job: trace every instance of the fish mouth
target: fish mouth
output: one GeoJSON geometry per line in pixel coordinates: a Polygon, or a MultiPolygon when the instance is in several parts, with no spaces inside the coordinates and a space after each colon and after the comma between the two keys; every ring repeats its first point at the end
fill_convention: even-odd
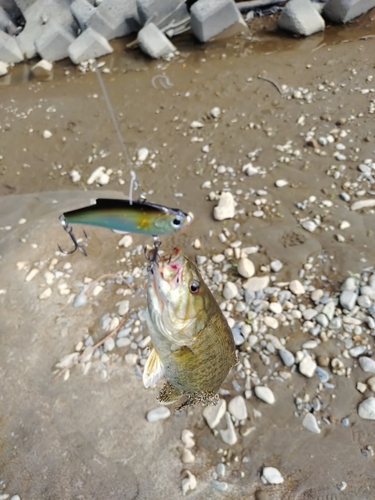
{"type": "Polygon", "coordinates": [[[182,275],[184,267],[184,259],[181,248],[175,247],[170,254],[162,255],[153,261],[149,269],[149,278],[155,283],[160,283],[164,282],[168,284],[170,288],[174,288],[178,287],[182,280],[182,275]]]}

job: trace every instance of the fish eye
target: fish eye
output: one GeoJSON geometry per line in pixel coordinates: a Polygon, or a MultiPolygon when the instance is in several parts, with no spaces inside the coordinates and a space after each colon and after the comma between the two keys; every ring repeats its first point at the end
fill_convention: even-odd
{"type": "Polygon", "coordinates": [[[172,226],[176,228],[180,227],[182,224],[183,219],[182,218],[181,216],[175,216],[173,220],[172,221],[172,226]]]}
{"type": "Polygon", "coordinates": [[[200,284],[198,280],[194,279],[190,282],[189,287],[189,289],[192,294],[196,294],[199,293],[200,289],[200,284]]]}

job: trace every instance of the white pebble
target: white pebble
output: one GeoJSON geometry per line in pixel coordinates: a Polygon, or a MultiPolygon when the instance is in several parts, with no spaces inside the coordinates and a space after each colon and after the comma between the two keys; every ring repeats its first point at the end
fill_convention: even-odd
{"type": "Polygon", "coordinates": [[[223,296],[226,300],[230,300],[237,296],[238,292],[238,290],[236,284],[228,281],[225,285],[223,291],[223,296]]]}
{"type": "Polygon", "coordinates": [[[251,278],[255,273],[255,267],[252,261],[244,257],[239,260],[237,269],[239,274],[243,277],[246,278],[251,278]]]}
{"type": "Polygon", "coordinates": [[[43,134],[43,138],[48,139],[52,137],[52,133],[48,130],[44,130],[42,136],[43,134]]]}
{"type": "Polygon", "coordinates": [[[156,422],[162,420],[163,420],[169,417],[171,413],[169,409],[165,406],[160,406],[151,410],[146,414],[146,418],[148,422],[156,422]]]}
{"type": "Polygon", "coordinates": [[[226,412],[226,400],[220,399],[217,405],[208,406],[203,409],[203,415],[210,429],[214,429],[219,423],[226,412]]]}
{"type": "Polygon", "coordinates": [[[220,196],[219,203],[214,209],[213,215],[215,219],[221,221],[221,220],[230,219],[234,217],[235,213],[235,204],[234,199],[232,193],[223,191],[220,196]]]}
{"type": "Polygon", "coordinates": [[[281,261],[279,260],[275,260],[270,263],[271,270],[274,272],[279,272],[283,267],[283,265],[281,261]]]}
{"type": "Polygon", "coordinates": [[[231,414],[232,415],[238,420],[244,420],[247,418],[248,414],[245,399],[240,395],[238,395],[231,399],[231,400],[228,405],[228,409],[231,414]]]}
{"type": "Polygon", "coordinates": [[[284,482],[284,480],[280,472],[276,468],[272,467],[264,467],[262,473],[262,480],[264,483],[275,484],[280,484],[284,482]]]}
{"type": "Polygon", "coordinates": [[[282,311],[282,305],[278,302],[271,302],[269,306],[269,310],[275,314],[280,314],[282,311]]]}
{"type": "Polygon", "coordinates": [[[184,448],[182,452],[181,461],[185,464],[194,463],[195,459],[195,457],[191,450],[187,448],[184,448]]]}
{"type": "Polygon", "coordinates": [[[354,211],[360,210],[366,208],[370,208],[375,207],[375,199],[367,199],[365,200],[361,200],[354,202],[351,206],[351,210],[354,211]]]}
{"type": "Polygon", "coordinates": [[[316,230],[317,226],[317,225],[314,221],[308,220],[301,222],[301,226],[306,230],[309,232],[313,232],[316,230]]]}
{"type": "Polygon", "coordinates": [[[192,431],[188,429],[183,429],[181,435],[181,439],[183,443],[186,448],[191,448],[195,446],[194,435],[192,431]]]}
{"type": "Polygon", "coordinates": [[[120,316],[123,316],[128,313],[130,304],[129,300],[124,300],[117,303],[116,304],[117,308],[118,306],[118,312],[120,316]]]}
{"type": "Polygon", "coordinates": [[[305,289],[301,282],[298,280],[292,280],[289,284],[289,290],[295,295],[301,295],[305,293],[305,289]]]}
{"type": "Polygon", "coordinates": [[[222,439],[226,444],[233,445],[237,442],[238,438],[231,418],[229,412],[225,412],[225,416],[227,427],[225,430],[221,430],[219,431],[222,439]]]}
{"type": "Polygon", "coordinates": [[[253,277],[247,280],[243,285],[244,289],[249,290],[256,292],[262,290],[268,286],[270,280],[269,276],[264,276],[262,277],[253,277]]]}
{"type": "Polygon", "coordinates": [[[133,353],[129,353],[125,355],[125,361],[128,365],[133,366],[137,363],[138,358],[137,354],[133,353]]]}
{"type": "Polygon", "coordinates": [[[39,272],[39,269],[35,268],[33,268],[27,275],[25,279],[26,282],[30,282],[39,272]]]}
{"type": "Polygon", "coordinates": [[[318,425],[316,418],[312,413],[307,413],[304,418],[302,424],[306,429],[312,432],[320,434],[321,430],[318,425]]]}
{"type": "Polygon", "coordinates": [[[375,397],[369,397],[360,403],[358,409],[358,413],[361,418],[366,419],[375,420],[375,397]]]}
{"type": "Polygon", "coordinates": [[[104,166],[100,166],[92,172],[87,181],[87,184],[90,185],[97,181],[105,171],[106,170],[104,166]]]}
{"type": "Polygon", "coordinates": [[[274,404],[275,402],[275,397],[271,389],[267,387],[263,386],[256,386],[254,390],[256,396],[260,399],[268,404],[274,404]]]}
{"type": "Polygon", "coordinates": [[[193,490],[197,488],[197,482],[196,478],[189,470],[184,471],[188,474],[188,477],[183,479],[182,482],[182,490],[184,497],[188,493],[193,490]]]}
{"type": "Polygon", "coordinates": [[[275,186],[280,188],[283,187],[287,186],[288,185],[288,181],[284,179],[280,179],[275,182],[275,186]]]}
{"type": "Polygon", "coordinates": [[[311,356],[307,355],[302,358],[299,364],[299,372],[308,378],[312,378],[315,373],[315,371],[317,367],[315,360],[313,360],[311,356]]]}
{"type": "Polygon", "coordinates": [[[212,118],[218,118],[221,114],[221,109],[219,107],[215,107],[211,109],[210,113],[212,118]]]}
{"type": "Polygon", "coordinates": [[[149,154],[149,152],[148,148],[142,147],[144,148],[140,148],[137,153],[137,157],[138,161],[143,162],[146,160],[149,154]]]}
{"type": "Polygon", "coordinates": [[[194,129],[201,128],[205,125],[201,122],[196,120],[190,123],[190,127],[194,129]]]}
{"type": "Polygon", "coordinates": [[[265,316],[264,319],[264,324],[268,327],[273,329],[277,329],[279,325],[278,320],[275,318],[271,316],[265,316]]]}
{"type": "Polygon", "coordinates": [[[79,182],[81,180],[81,176],[79,172],[76,170],[74,169],[70,171],[70,177],[73,183],[79,182]]]}
{"type": "Polygon", "coordinates": [[[52,289],[49,287],[48,287],[39,295],[39,299],[43,300],[49,298],[52,294],[52,289]]]}
{"type": "Polygon", "coordinates": [[[372,359],[372,358],[365,356],[360,356],[362,357],[358,358],[360,366],[364,372],[373,373],[375,373],[375,360],[372,359]]]}
{"type": "Polygon", "coordinates": [[[118,243],[119,248],[120,247],[129,248],[133,243],[133,239],[131,235],[129,234],[127,234],[123,236],[118,243]]]}

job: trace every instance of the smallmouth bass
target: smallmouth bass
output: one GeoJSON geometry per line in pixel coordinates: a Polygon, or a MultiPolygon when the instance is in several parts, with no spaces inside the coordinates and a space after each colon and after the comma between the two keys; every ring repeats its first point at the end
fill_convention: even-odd
{"type": "Polygon", "coordinates": [[[217,302],[202,278],[195,264],[182,254],[181,249],[175,247],[170,256],[163,256],[151,262],[148,269],[147,300],[147,323],[153,347],[144,369],[143,381],[146,388],[152,385],[164,375],[167,381],[161,390],[157,400],[162,404],[168,405],[175,402],[185,394],[188,398],[179,408],[197,403],[208,404],[216,404],[218,397],[217,392],[232,366],[237,363],[236,352],[232,332],[217,302]]]}

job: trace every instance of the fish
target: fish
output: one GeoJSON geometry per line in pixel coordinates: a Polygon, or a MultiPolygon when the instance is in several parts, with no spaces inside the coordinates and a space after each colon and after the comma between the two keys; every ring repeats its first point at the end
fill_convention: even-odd
{"type": "Polygon", "coordinates": [[[172,234],[190,225],[193,220],[193,216],[184,212],[179,209],[171,208],[161,205],[145,202],[133,202],[123,199],[99,199],[95,200],[95,204],[64,213],[59,217],[63,225],[75,223],[102,227],[119,231],[151,235],[155,236],[172,234]]]}
{"type": "Polygon", "coordinates": [[[184,255],[181,249],[176,247],[168,257],[163,255],[151,261],[148,267],[147,296],[147,324],[152,345],[152,349],[146,362],[143,374],[143,384],[147,388],[153,385],[164,376],[166,381],[157,398],[160,404],[167,405],[174,403],[185,395],[185,400],[176,410],[198,403],[205,405],[218,403],[218,390],[230,371],[237,362],[236,350],[232,332],[215,298],[200,274],[195,264],[184,255]]]}

